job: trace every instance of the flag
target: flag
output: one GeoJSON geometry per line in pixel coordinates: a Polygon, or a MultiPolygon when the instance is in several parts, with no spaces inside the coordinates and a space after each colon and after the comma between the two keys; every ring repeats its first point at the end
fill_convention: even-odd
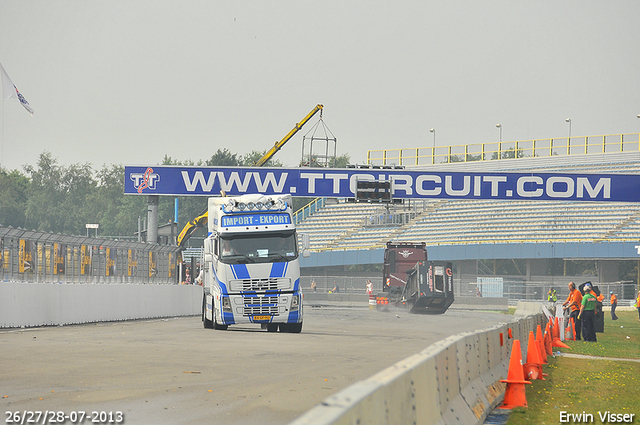
{"type": "Polygon", "coordinates": [[[0,65],[0,71],[2,83],[2,100],[7,99],[15,97],[19,100],[22,105],[33,117],[34,111],[24,97],[18,90],[11,80],[1,64],[0,65]]]}

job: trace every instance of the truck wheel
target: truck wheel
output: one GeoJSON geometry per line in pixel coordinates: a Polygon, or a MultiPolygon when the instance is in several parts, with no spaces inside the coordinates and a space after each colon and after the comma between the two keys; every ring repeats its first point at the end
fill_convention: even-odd
{"type": "Polygon", "coordinates": [[[212,329],[213,327],[213,323],[212,321],[207,319],[206,316],[206,296],[203,297],[202,314],[202,319],[203,325],[205,329],[212,329]]]}
{"type": "Polygon", "coordinates": [[[302,329],[302,322],[300,323],[293,323],[281,324],[279,325],[280,331],[280,332],[293,333],[300,333],[302,329]]]}
{"type": "Polygon", "coordinates": [[[216,320],[216,312],[214,308],[213,315],[213,328],[216,330],[227,330],[228,326],[229,325],[218,324],[216,320]]]}
{"type": "Polygon", "coordinates": [[[301,333],[303,323],[301,322],[299,323],[294,323],[289,325],[290,327],[290,328],[289,332],[294,333],[301,333]]]}
{"type": "Polygon", "coordinates": [[[276,323],[271,323],[267,324],[267,331],[270,332],[276,332],[278,329],[278,324],[276,323]]]}

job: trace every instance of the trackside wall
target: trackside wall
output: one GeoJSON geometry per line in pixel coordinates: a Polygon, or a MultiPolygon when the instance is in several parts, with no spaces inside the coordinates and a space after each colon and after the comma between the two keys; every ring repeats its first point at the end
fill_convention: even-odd
{"type": "Polygon", "coordinates": [[[195,315],[201,313],[202,297],[202,287],[191,285],[148,285],[126,284],[40,284],[18,283],[0,283],[0,328],[26,327],[48,325],[60,325],[164,317],[195,315]]]}
{"type": "Polygon", "coordinates": [[[356,383],[328,398],[294,421],[289,425],[345,425],[349,424],[388,425],[412,423],[423,424],[481,424],[491,410],[502,401],[506,384],[500,382],[501,378],[506,380],[513,339],[508,338],[508,328],[512,329],[513,338],[520,340],[525,360],[528,334],[545,321],[541,313],[516,319],[509,322],[476,332],[459,334],[440,341],[367,379],[356,383]]]}

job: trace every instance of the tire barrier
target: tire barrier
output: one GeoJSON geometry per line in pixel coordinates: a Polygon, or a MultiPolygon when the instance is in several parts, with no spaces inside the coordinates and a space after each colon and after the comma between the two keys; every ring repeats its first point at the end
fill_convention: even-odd
{"type": "MultiPolygon", "coordinates": [[[[479,331],[452,336],[440,341],[367,379],[356,383],[338,392],[293,421],[290,425],[340,425],[354,424],[391,425],[403,423],[434,424],[481,424],[489,413],[502,401],[506,385],[504,381],[508,373],[513,340],[520,340],[546,322],[546,317],[541,313],[518,318],[510,322],[479,331]]],[[[518,350],[519,343],[513,345],[514,349],[518,350]]],[[[519,348],[521,359],[525,355],[519,348]]]]}

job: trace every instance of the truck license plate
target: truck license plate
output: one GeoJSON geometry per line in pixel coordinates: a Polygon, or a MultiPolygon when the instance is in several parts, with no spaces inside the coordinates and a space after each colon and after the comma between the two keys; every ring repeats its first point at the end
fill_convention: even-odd
{"type": "Polygon", "coordinates": [[[258,316],[255,316],[253,317],[254,321],[269,321],[271,318],[271,316],[267,315],[262,315],[258,316]]]}

